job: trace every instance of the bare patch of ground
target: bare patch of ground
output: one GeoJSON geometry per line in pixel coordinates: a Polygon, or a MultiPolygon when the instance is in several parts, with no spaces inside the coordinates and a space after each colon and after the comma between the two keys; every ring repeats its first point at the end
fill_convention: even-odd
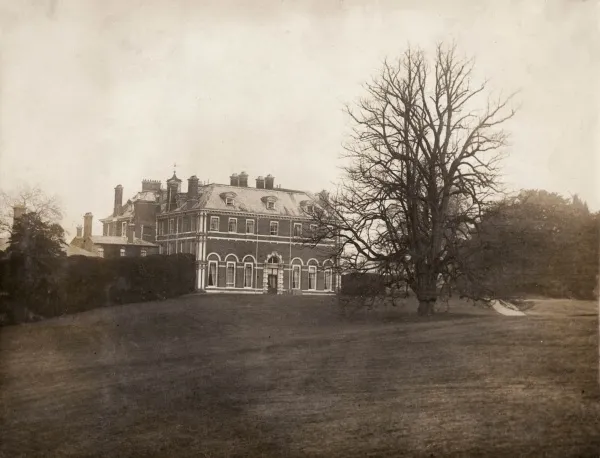
{"type": "Polygon", "coordinates": [[[538,303],[527,311],[528,317],[504,317],[492,311],[455,301],[448,312],[429,319],[415,319],[413,306],[342,312],[331,298],[214,296],[190,296],[175,300],[102,309],[49,321],[5,328],[0,333],[0,367],[2,386],[0,397],[0,456],[119,457],[331,456],[338,457],[391,456],[598,456],[600,445],[600,400],[598,388],[598,310],[587,302],[538,303]]]}

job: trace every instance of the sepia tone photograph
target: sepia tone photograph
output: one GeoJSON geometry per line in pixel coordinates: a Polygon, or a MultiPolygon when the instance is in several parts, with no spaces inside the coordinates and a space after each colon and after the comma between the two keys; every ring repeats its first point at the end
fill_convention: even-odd
{"type": "Polygon", "coordinates": [[[0,0],[0,458],[37,457],[220,457],[600,457],[600,371],[599,322],[600,200],[598,150],[600,126],[600,5],[597,0],[0,0]]]}

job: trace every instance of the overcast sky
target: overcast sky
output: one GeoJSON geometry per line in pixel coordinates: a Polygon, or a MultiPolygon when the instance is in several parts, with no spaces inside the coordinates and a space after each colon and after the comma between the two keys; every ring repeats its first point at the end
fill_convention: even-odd
{"type": "Polygon", "coordinates": [[[512,133],[509,158],[504,163],[505,180],[510,188],[543,188],[568,195],[578,192],[593,209],[600,209],[600,200],[595,183],[598,121],[598,3],[593,1],[341,1],[292,1],[65,0],[0,0],[0,186],[7,191],[23,183],[36,184],[60,197],[67,214],[63,225],[72,235],[84,212],[92,211],[96,221],[112,212],[114,186],[123,184],[126,199],[138,191],[142,178],[168,179],[176,162],[178,176],[185,180],[194,173],[201,180],[226,183],[231,172],[248,171],[252,185],[257,175],[273,174],[277,185],[314,191],[330,187],[338,175],[338,157],[348,128],[343,106],[364,94],[361,84],[377,73],[384,57],[398,57],[409,43],[429,49],[439,40],[456,40],[460,51],[477,59],[477,76],[490,78],[490,88],[507,93],[520,89],[521,112],[506,127],[512,133]]]}

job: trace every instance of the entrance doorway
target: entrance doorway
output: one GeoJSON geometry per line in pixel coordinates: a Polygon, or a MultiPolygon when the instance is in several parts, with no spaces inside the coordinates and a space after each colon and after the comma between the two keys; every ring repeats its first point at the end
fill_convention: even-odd
{"type": "Polygon", "coordinates": [[[268,259],[267,264],[267,292],[271,294],[277,294],[278,279],[279,269],[278,260],[274,255],[268,259]]]}

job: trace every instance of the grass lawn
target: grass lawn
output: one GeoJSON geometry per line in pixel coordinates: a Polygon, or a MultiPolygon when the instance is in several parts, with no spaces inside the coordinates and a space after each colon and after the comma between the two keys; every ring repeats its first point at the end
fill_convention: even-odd
{"type": "Polygon", "coordinates": [[[598,316],[596,303],[572,301],[537,301],[524,317],[506,317],[464,304],[453,304],[449,313],[428,319],[415,319],[413,303],[402,309],[341,313],[331,298],[215,296],[189,296],[173,300],[109,308],[1,330],[0,456],[125,457],[330,456],[334,457],[457,456],[599,457],[600,448],[600,401],[598,381],[598,316]]]}

